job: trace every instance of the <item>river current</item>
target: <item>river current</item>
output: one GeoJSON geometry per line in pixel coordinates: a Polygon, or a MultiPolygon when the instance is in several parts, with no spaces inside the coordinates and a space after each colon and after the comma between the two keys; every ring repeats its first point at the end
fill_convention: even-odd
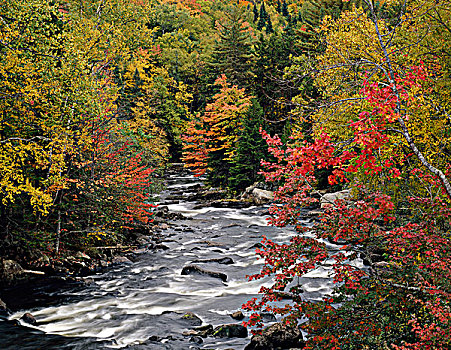
{"type": "MultiPolygon", "coordinates": [[[[242,304],[253,297],[257,297],[261,286],[270,284],[269,278],[250,282],[245,276],[259,272],[263,261],[257,260],[255,249],[263,235],[277,242],[287,242],[295,233],[293,229],[267,226],[266,207],[254,207],[239,209],[207,207],[195,210],[196,202],[181,201],[177,204],[168,205],[170,211],[180,213],[192,219],[174,221],[162,232],[164,249],[148,250],[132,263],[117,265],[102,272],[85,278],[87,283],[70,285],[53,292],[40,291],[42,302],[31,303],[29,308],[18,311],[11,316],[9,321],[0,321],[0,348],[8,350],[23,349],[106,349],[113,348],[138,349],[244,349],[250,338],[224,338],[206,337],[199,341],[183,334],[194,327],[181,317],[188,312],[195,313],[204,323],[215,326],[242,322],[231,319],[230,314],[241,309],[242,304]],[[212,271],[226,273],[227,281],[205,275],[181,275],[182,267],[193,264],[212,271]],[[32,313],[38,322],[36,327],[21,323],[20,327],[10,321],[19,319],[26,311],[32,313]],[[222,264],[218,262],[219,258],[229,258],[233,260],[233,264],[222,264]]],[[[308,300],[317,300],[330,291],[331,285],[327,267],[322,267],[298,279],[308,300]]],[[[175,190],[187,189],[200,182],[192,176],[171,175],[167,180],[168,187],[161,195],[162,201],[175,190]]],[[[29,290],[29,298],[36,298],[37,290],[29,290]]],[[[276,321],[268,316],[268,322],[276,321]]]]}

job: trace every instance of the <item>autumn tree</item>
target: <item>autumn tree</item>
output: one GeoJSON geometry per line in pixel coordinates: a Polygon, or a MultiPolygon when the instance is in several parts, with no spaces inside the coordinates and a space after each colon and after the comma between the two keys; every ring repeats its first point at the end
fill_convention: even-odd
{"type": "MultiPolygon", "coordinates": [[[[321,94],[313,111],[313,138],[296,131],[287,147],[279,138],[264,134],[276,162],[265,162],[267,181],[283,181],[274,198],[283,206],[274,206],[272,224],[282,226],[293,224],[300,233],[286,244],[279,245],[267,240],[258,252],[265,262],[262,272],[250,278],[275,275],[274,285],[262,288],[262,300],[253,299],[245,307],[251,310],[269,309],[286,317],[287,321],[296,324],[299,319],[307,319],[300,325],[307,333],[307,348],[314,349],[447,349],[451,343],[449,265],[451,257],[450,224],[450,164],[447,101],[449,86],[444,77],[450,63],[443,46],[451,36],[444,26],[449,16],[449,3],[444,1],[408,1],[400,10],[395,25],[392,17],[385,19],[373,6],[373,2],[365,2],[363,7],[346,11],[336,20],[326,16],[322,28],[325,34],[325,51],[317,57],[314,77],[316,86],[321,94]],[[351,190],[350,199],[333,201],[320,217],[320,221],[312,227],[302,225],[302,208],[318,202],[316,170],[332,168],[329,184],[339,183],[351,190]],[[333,261],[330,273],[336,285],[334,291],[320,302],[306,301],[302,296],[302,286],[295,282],[297,277],[333,261]],[[291,293],[292,303],[273,303],[281,300],[281,291],[291,293]]],[[[249,319],[251,324],[260,323],[256,314],[249,319]]]]}

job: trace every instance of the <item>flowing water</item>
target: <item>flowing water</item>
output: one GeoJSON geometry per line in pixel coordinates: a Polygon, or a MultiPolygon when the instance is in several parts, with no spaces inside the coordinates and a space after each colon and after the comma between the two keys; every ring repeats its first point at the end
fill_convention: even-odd
{"type": "MultiPolygon", "coordinates": [[[[204,338],[201,344],[182,334],[194,327],[181,317],[189,311],[201,318],[203,324],[221,325],[240,322],[232,319],[229,314],[239,310],[242,304],[253,297],[257,297],[261,285],[269,285],[270,279],[248,281],[245,276],[259,272],[262,262],[256,259],[255,250],[263,235],[277,242],[287,242],[294,232],[291,228],[278,228],[267,226],[264,207],[253,207],[242,209],[209,208],[193,209],[195,202],[181,202],[170,206],[169,210],[179,212],[192,219],[175,221],[162,232],[164,249],[150,250],[139,256],[138,260],[130,264],[124,264],[87,278],[88,283],[82,286],[75,284],[53,292],[40,291],[41,304],[13,314],[11,320],[18,319],[26,312],[32,313],[38,321],[38,326],[14,326],[12,322],[0,322],[0,349],[102,349],[111,348],[146,349],[243,349],[250,338],[204,338]],[[205,269],[226,274],[227,280],[201,275],[181,275],[182,267],[192,263],[205,269]],[[222,264],[216,261],[204,262],[193,261],[226,258],[233,259],[233,264],[222,264]]],[[[322,267],[299,279],[305,292],[304,297],[315,301],[331,289],[327,267],[322,267]]],[[[175,190],[188,189],[198,182],[194,177],[173,175],[167,179],[169,188],[161,194],[163,198],[175,190]]]]}

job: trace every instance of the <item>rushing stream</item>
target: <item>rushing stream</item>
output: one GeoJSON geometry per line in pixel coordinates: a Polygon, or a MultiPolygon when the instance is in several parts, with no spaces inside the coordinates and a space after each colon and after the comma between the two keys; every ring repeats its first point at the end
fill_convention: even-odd
{"type": "MultiPolygon", "coordinates": [[[[85,278],[89,283],[81,287],[77,285],[60,290],[54,297],[57,301],[17,312],[10,319],[18,319],[26,312],[32,313],[38,321],[38,326],[17,327],[10,322],[0,322],[0,349],[97,349],[112,348],[145,349],[243,349],[250,338],[217,338],[209,336],[196,344],[190,336],[182,335],[194,327],[189,320],[184,320],[182,316],[188,312],[195,313],[205,324],[220,325],[240,322],[233,319],[228,315],[240,309],[241,305],[252,297],[256,297],[262,284],[269,284],[269,280],[248,281],[245,276],[258,272],[262,262],[256,259],[255,248],[263,235],[278,242],[287,242],[294,231],[289,228],[277,228],[267,226],[264,207],[253,207],[241,209],[211,208],[193,209],[196,203],[182,201],[178,204],[169,205],[170,211],[179,212],[193,219],[175,221],[161,233],[164,237],[162,249],[150,250],[139,256],[138,260],[130,264],[117,265],[104,272],[85,278]],[[225,282],[218,278],[202,275],[181,275],[182,268],[189,264],[194,264],[208,270],[225,273],[228,277],[225,282]],[[222,264],[218,261],[193,262],[197,260],[211,260],[228,257],[234,261],[230,264],[222,264]]],[[[331,291],[327,268],[321,268],[300,279],[307,299],[319,299],[324,292],[331,291]]],[[[191,187],[198,180],[190,176],[173,176],[168,179],[168,189],[162,193],[162,200],[173,191],[191,187]]]]}

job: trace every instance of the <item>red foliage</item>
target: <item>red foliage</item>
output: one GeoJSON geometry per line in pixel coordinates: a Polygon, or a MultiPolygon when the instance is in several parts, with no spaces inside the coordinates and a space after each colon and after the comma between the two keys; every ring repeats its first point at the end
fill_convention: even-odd
{"type": "MultiPolygon", "coordinates": [[[[249,300],[242,308],[253,311],[271,311],[284,316],[286,321],[296,323],[303,318],[308,320],[300,325],[309,335],[307,349],[324,349],[392,347],[398,349],[447,349],[451,343],[451,269],[450,204],[444,197],[428,198],[410,198],[413,208],[428,208],[416,217],[398,217],[391,197],[381,192],[368,193],[363,185],[354,184],[354,197],[348,201],[338,200],[321,215],[319,222],[312,227],[303,226],[300,222],[302,208],[318,201],[312,194],[317,194],[313,186],[316,182],[315,170],[328,168],[334,171],[329,178],[330,184],[347,183],[353,174],[363,170],[367,174],[397,178],[403,175],[401,167],[404,155],[393,153],[393,157],[382,165],[377,162],[377,151],[390,145],[391,140],[387,131],[399,118],[396,109],[397,97],[393,93],[393,88],[365,82],[362,91],[374,109],[361,112],[356,120],[349,123],[354,133],[347,149],[334,144],[330,136],[324,133],[312,141],[299,140],[294,147],[285,146],[277,136],[271,137],[262,131],[276,162],[262,162],[266,181],[282,183],[275,193],[275,200],[283,205],[273,205],[270,211],[274,216],[270,223],[277,226],[294,225],[299,233],[286,244],[277,244],[265,238],[256,253],[266,262],[260,273],[249,277],[253,279],[273,274],[275,283],[269,288],[261,287],[262,298],[249,300]],[[334,295],[327,295],[321,303],[303,300],[301,287],[295,283],[295,278],[315,269],[333,260],[332,277],[336,286],[334,295]],[[288,288],[293,301],[281,307],[280,292],[288,288]],[[383,250],[383,261],[372,261],[372,249],[383,250]],[[338,251],[328,251],[325,241],[342,244],[338,251]],[[355,261],[362,256],[369,260],[370,267],[363,268],[355,261]]],[[[396,77],[400,99],[409,100],[408,89],[426,79],[422,67],[415,67],[405,78],[396,77]]],[[[414,168],[415,173],[433,188],[440,189],[443,185],[437,177],[414,168]]],[[[254,313],[246,325],[262,325],[259,315],[254,313]]]]}

